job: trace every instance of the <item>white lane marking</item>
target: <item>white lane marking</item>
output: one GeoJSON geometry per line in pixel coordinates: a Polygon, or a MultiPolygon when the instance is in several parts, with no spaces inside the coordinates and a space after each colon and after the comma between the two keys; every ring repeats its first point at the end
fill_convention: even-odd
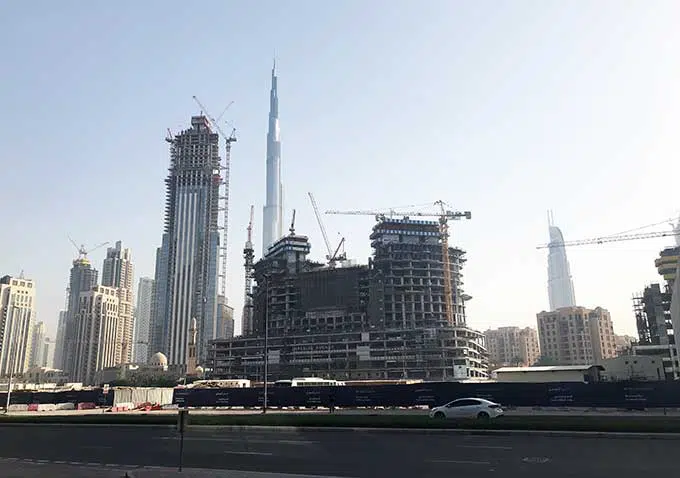
{"type": "Polygon", "coordinates": [[[458,448],[480,449],[503,450],[512,450],[513,448],[509,446],[496,446],[476,445],[457,445],[458,448]]]}
{"type": "Polygon", "coordinates": [[[526,463],[535,463],[542,464],[547,463],[551,459],[547,457],[525,457],[521,459],[523,460],[522,461],[526,463]]]}
{"type": "MultiPolygon", "coordinates": [[[[185,437],[184,441],[198,441],[234,443],[245,443],[278,444],[301,445],[311,445],[321,443],[317,441],[301,440],[262,439],[238,438],[205,437],[185,437]]],[[[179,437],[154,437],[153,440],[178,441],[179,437]]]]}
{"type": "Polygon", "coordinates": [[[245,451],[226,451],[225,454],[231,454],[248,455],[269,456],[273,456],[273,453],[265,452],[245,451]]]}
{"type": "Polygon", "coordinates": [[[491,463],[487,461],[476,461],[456,460],[426,460],[427,462],[434,463],[438,463],[459,464],[482,465],[490,465],[491,463]]]}
{"type": "Polygon", "coordinates": [[[112,446],[95,445],[91,446],[84,446],[80,448],[91,449],[106,449],[106,450],[115,448],[112,446]]]}

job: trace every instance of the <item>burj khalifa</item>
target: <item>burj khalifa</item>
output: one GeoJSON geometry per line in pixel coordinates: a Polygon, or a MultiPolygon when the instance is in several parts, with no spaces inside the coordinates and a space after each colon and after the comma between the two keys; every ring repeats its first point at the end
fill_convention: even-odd
{"type": "Polygon", "coordinates": [[[281,175],[281,149],[278,108],[276,64],[272,69],[269,118],[266,153],[266,201],[263,210],[263,239],[262,243],[263,249],[262,255],[265,255],[269,247],[283,235],[282,222],[283,205],[281,175]]]}

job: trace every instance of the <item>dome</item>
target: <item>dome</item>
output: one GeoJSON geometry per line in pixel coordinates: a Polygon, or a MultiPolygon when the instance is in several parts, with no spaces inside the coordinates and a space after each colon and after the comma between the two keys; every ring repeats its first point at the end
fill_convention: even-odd
{"type": "Polygon", "coordinates": [[[152,356],[150,361],[150,365],[154,366],[158,366],[165,367],[168,365],[168,360],[166,356],[162,353],[161,352],[157,352],[152,356]]]}
{"type": "Polygon", "coordinates": [[[204,369],[200,365],[196,367],[195,372],[196,370],[196,375],[202,375],[204,373],[204,369]]]}

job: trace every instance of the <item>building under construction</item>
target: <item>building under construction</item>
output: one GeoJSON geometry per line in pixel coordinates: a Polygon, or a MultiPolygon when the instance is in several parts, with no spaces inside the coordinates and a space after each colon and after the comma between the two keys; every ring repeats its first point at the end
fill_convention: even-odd
{"type": "Polygon", "coordinates": [[[311,375],[339,379],[385,379],[416,378],[428,380],[455,380],[487,376],[488,362],[482,334],[465,326],[465,300],[470,298],[463,293],[462,268],[465,262],[464,250],[442,246],[443,227],[439,222],[380,217],[370,236],[374,254],[367,265],[323,264],[307,259],[311,249],[308,237],[292,233],[270,246],[265,257],[254,265],[254,276],[252,329],[239,338],[212,341],[209,367],[215,377],[263,380],[265,341],[267,336],[268,380],[274,380],[311,375]]]}

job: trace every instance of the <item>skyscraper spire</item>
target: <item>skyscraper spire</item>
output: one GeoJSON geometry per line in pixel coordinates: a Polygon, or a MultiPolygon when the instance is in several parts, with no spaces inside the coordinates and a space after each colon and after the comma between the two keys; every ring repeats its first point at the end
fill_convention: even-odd
{"type": "Polygon", "coordinates": [[[267,138],[266,177],[266,200],[263,212],[263,240],[262,244],[264,257],[269,246],[277,240],[282,237],[282,209],[281,159],[280,154],[281,150],[279,125],[277,79],[276,72],[276,62],[274,58],[272,69],[269,118],[267,138]]]}

